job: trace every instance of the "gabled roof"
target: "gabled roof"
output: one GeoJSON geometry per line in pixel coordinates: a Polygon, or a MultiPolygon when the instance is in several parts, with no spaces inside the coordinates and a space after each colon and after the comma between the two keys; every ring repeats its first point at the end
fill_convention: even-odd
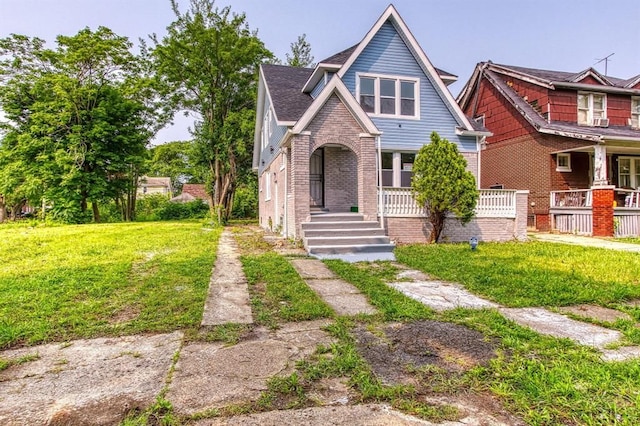
{"type": "Polygon", "coordinates": [[[304,68],[279,65],[263,64],[261,67],[267,91],[271,100],[273,109],[278,123],[279,124],[296,122],[300,117],[309,107],[314,100],[309,94],[303,93],[301,89],[313,71],[311,68],[304,68]]]}
{"type": "MultiPolygon", "coordinates": [[[[538,113],[535,109],[504,81],[501,75],[506,67],[502,65],[493,66],[492,62],[478,63],[472,76],[463,89],[458,97],[458,101],[462,108],[466,108],[478,87],[479,79],[484,77],[539,133],[552,134],[595,142],[615,139],[640,141],[640,132],[624,126],[610,126],[605,128],[584,126],[566,122],[548,121],[538,113]]],[[[558,72],[554,71],[529,69],[511,66],[507,69],[526,74],[530,77],[541,78],[570,78],[576,74],[558,72]]],[[[548,80],[552,89],[557,81],[548,80]]]]}
{"type": "Polygon", "coordinates": [[[184,184],[182,188],[182,194],[187,194],[199,199],[206,200],[210,199],[206,191],[204,184],[184,184]]]}
{"type": "Polygon", "coordinates": [[[436,69],[432,64],[398,12],[392,4],[390,4],[362,40],[353,51],[337,73],[341,79],[368,45],[386,22],[390,21],[400,36],[413,54],[418,64],[422,69],[425,75],[429,76],[436,89],[442,96],[445,104],[449,107],[458,124],[468,131],[473,131],[473,127],[467,118],[460,109],[444,83],[442,79],[448,77],[441,77],[436,69]]]}
{"type": "Polygon", "coordinates": [[[332,78],[316,98],[306,112],[302,115],[291,131],[294,135],[303,132],[315,117],[332,95],[336,94],[341,101],[360,125],[364,131],[372,135],[380,135],[381,133],[377,128],[370,118],[353,96],[340,78],[332,78]]]}

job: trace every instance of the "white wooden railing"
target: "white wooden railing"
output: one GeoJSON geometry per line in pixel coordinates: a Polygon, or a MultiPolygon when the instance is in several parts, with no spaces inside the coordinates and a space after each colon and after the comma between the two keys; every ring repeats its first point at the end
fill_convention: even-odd
{"type": "MultiPolygon", "coordinates": [[[[476,217],[501,217],[516,218],[516,190],[480,190],[479,198],[476,209],[476,217]]],[[[425,209],[416,203],[412,190],[408,188],[382,187],[382,198],[384,211],[382,212],[385,217],[422,217],[426,216],[425,209]]]]}
{"type": "Polygon", "coordinates": [[[550,208],[559,207],[592,207],[592,191],[588,189],[582,190],[573,190],[555,191],[551,191],[550,196],[550,208]]]}

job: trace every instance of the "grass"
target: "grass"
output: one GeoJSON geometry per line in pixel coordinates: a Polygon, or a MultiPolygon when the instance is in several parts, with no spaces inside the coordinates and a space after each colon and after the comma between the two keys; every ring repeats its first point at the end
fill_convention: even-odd
{"type": "Polygon", "coordinates": [[[3,261],[0,268],[0,348],[105,335],[119,335],[146,332],[160,332],[199,326],[220,229],[205,231],[199,222],[181,221],[26,228],[13,226],[0,227],[0,257],[3,261]]]}
{"type": "MultiPolygon", "coordinates": [[[[497,396],[510,411],[519,415],[530,425],[640,425],[640,359],[621,362],[603,362],[596,350],[569,341],[541,335],[506,319],[494,310],[456,309],[442,313],[423,313],[439,320],[457,323],[479,331],[500,343],[496,358],[487,366],[473,368],[454,381],[442,380],[431,370],[422,379],[420,370],[415,372],[417,380],[428,380],[428,386],[438,393],[472,392],[477,393],[490,392],[497,396]]],[[[595,281],[588,275],[611,267],[612,258],[607,251],[587,250],[572,246],[564,247],[551,244],[537,243],[532,244],[484,244],[478,253],[469,253],[466,245],[411,246],[399,248],[396,256],[413,266],[419,265],[426,272],[451,280],[480,280],[482,276],[499,286],[513,285],[512,300],[505,289],[499,289],[501,304],[517,305],[524,300],[523,292],[517,288],[528,277],[536,277],[535,268],[540,269],[538,278],[543,277],[558,285],[604,285],[605,289],[591,289],[599,296],[591,300],[612,300],[602,295],[612,288],[626,288],[621,279],[613,281],[614,274],[607,272],[601,280],[595,281]],[[573,276],[562,270],[567,267],[554,265],[552,254],[573,257],[593,262],[573,276]],[[497,258],[503,262],[496,266],[497,258]]],[[[370,297],[371,303],[384,310],[385,319],[417,318],[415,306],[400,299],[404,298],[380,287],[393,273],[392,265],[379,264],[357,265],[333,261],[326,264],[344,279],[357,286],[370,297]]],[[[359,389],[364,398],[375,397],[389,401],[397,408],[409,413],[440,421],[455,415],[445,407],[420,406],[409,388],[394,396],[378,387],[363,366],[351,369],[352,384],[359,389]]],[[[534,302],[554,297],[550,295],[536,296],[533,292],[525,296],[534,302]]],[[[342,348],[342,355],[333,356],[336,360],[348,359],[349,350],[342,348]]],[[[332,369],[319,363],[315,368],[319,374],[332,369]]],[[[342,346],[350,344],[347,337],[341,337],[342,346]]],[[[348,333],[348,327],[343,329],[337,336],[348,333]]],[[[553,286],[544,291],[553,291],[553,286]]]]}
{"type": "Polygon", "coordinates": [[[640,237],[625,237],[623,238],[616,238],[613,240],[620,242],[635,244],[640,244],[640,237]]]}
{"type": "Polygon", "coordinates": [[[310,289],[300,277],[297,272],[285,258],[272,252],[258,255],[246,255],[241,257],[242,264],[250,286],[250,291],[252,298],[252,308],[256,323],[274,328],[281,322],[301,321],[333,317],[333,312],[329,306],[310,289]]]}
{"type": "Polygon", "coordinates": [[[635,253],[539,242],[519,243],[482,243],[476,251],[471,251],[467,244],[412,245],[400,247],[395,251],[399,261],[437,278],[461,283],[471,291],[506,306],[516,307],[539,306],[562,306],[589,303],[604,305],[619,303],[640,297],[640,257],[635,253]]]}

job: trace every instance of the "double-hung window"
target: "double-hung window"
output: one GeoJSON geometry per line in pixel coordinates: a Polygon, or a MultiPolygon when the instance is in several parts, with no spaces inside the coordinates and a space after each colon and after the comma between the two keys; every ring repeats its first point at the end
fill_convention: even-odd
{"type": "Polygon", "coordinates": [[[618,186],[625,188],[640,188],[640,157],[618,157],[618,186]]]}
{"type": "Polygon", "coordinates": [[[640,127],[640,97],[632,97],[631,102],[631,126],[635,128],[636,128],[640,127]]]}
{"type": "Polygon", "coordinates": [[[578,93],[578,124],[592,125],[596,124],[598,119],[606,119],[606,97],[604,94],[590,93],[578,93]]]}
{"type": "Polygon", "coordinates": [[[375,116],[388,117],[411,118],[419,118],[419,79],[415,78],[409,78],[381,75],[358,74],[357,95],[358,100],[364,111],[375,116]]]}

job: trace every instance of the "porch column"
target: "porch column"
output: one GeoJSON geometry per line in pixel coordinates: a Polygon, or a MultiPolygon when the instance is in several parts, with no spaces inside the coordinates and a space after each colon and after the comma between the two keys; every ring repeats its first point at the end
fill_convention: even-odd
{"type": "Polygon", "coordinates": [[[603,144],[598,144],[594,146],[594,183],[593,181],[594,186],[608,185],[608,178],[607,173],[608,167],[607,163],[606,146],[603,144]]]}
{"type": "Polygon", "coordinates": [[[591,188],[592,192],[592,235],[595,237],[612,237],[614,234],[614,209],[613,205],[614,199],[614,185],[595,185],[591,188]]]}
{"type": "Polygon", "coordinates": [[[377,151],[374,137],[368,134],[360,136],[360,152],[358,160],[358,202],[359,212],[361,212],[366,220],[377,220],[378,209],[377,178],[377,171],[376,167],[377,157],[377,151]]]}
{"type": "Polygon", "coordinates": [[[291,185],[293,200],[293,211],[290,212],[290,220],[294,221],[293,226],[295,233],[294,238],[301,238],[301,224],[310,219],[310,199],[309,176],[309,167],[310,155],[309,151],[310,141],[310,132],[304,132],[293,137],[291,148],[291,159],[290,163],[291,173],[291,185]]]}

